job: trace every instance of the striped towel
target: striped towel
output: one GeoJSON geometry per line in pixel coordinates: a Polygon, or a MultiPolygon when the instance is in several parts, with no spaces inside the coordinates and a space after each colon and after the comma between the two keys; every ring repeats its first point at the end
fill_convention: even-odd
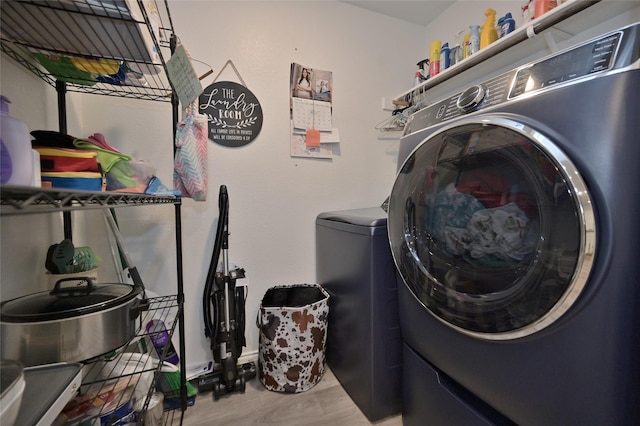
{"type": "Polygon", "coordinates": [[[174,162],[174,172],[173,179],[175,189],[180,190],[183,197],[189,197],[197,201],[206,201],[208,176],[208,157],[207,153],[208,125],[207,115],[199,114],[195,108],[190,110],[179,124],[176,133],[176,150],[174,162]]]}

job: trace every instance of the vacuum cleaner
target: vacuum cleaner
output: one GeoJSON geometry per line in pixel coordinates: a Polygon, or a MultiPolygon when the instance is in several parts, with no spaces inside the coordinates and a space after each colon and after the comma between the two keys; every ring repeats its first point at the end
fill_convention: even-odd
{"type": "Polygon", "coordinates": [[[198,383],[199,391],[213,390],[215,401],[224,393],[239,392],[244,393],[246,386],[246,381],[256,376],[256,370],[255,363],[251,362],[238,366],[238,360],[242,353],[242,348],[246,346],[245,329],[245,314],[246,286],[236,286],[236,280],[245,277],[245,271],[241,267],[230,270],[228,255],[228,222],[229,200],[227,189],[225,185],[221,185],[219,193],[219,218],[211,261],[207,275],[203,297],[203,305],[205,336],[210,339],[214,362],[213,372],[201,377],[198,383]],[[222,254],[222,271],[218,267],[221,252],[222,254]]]}

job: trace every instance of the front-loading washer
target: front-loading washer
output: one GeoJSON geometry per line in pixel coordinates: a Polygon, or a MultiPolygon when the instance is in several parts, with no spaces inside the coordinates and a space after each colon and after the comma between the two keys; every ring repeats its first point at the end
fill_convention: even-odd
{"type": "Polygon", "coordinates": [[[400,281],[398,287],[399,311],[403,342],[403,421],[404,425],[447,424],[592,425],[623,425],[640,423],[640,223],[640,24],[634,24],[562,51],[475,85],[413,114],[401,140],[399,170],[389,199],[388,234],[400,281]]]}

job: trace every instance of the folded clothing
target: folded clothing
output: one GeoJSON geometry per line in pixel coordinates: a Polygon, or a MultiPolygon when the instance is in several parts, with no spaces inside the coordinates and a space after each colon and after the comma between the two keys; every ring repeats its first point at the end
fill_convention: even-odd
{"type": "Polygon", "coordinates": [[[104,191],[104,185],[101,173],[97,172],[43,172],[41,175],[41,181],[50,182],[52,187],[57,188],[74,189],[96,191],[104,191]]]}
{"type": "Polygon", "coordinates": [[[122,153],[117,149],[112,146],[107,142],[106,138],[103,134],[99,133],[95,133],[89,137],[85,140],[103,149],[120,154],[122,153]]]}
{"type": "Polygon", "coordinates": [[[98,161],[105,173],[110,171],[113,166],[118,162],[122,160],[128,161],[132,159],[130,156],[123,154],[118,151],[114,151],[112,147],[106,148],[98,142],[95,138],[89,139],[78,139],[73,140],[73,145],[77,148],[89,150],[93,150],[97,151],[98,161]]]}
{"type": "Polygon", "coordinates": [[[34,130],[29,133],[35,138],[32,142],[32,147],[43,147],[64,148],[75,149],[73,142],[77,137],[55,131],[43,130],[34,130]]]}
{"type": "Polygon", "coordinates": [[[97,153],[94,151],[63,148],[33,147],[40,155],[40,168],[42,172],[99,172],[100,170],[97,159],[97,153]]]}

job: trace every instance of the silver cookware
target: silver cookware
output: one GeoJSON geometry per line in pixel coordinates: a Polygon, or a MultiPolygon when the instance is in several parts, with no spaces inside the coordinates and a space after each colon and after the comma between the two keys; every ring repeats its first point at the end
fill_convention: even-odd
{"type": "Polygon", "coordinates": [[[136,320],[145,306],[140,297],[143,287],[117,283],[95,285],[91,278],[83,278],[79,286],[63,286],[66,281],[78,282],[78,278],[58,280],[53,290],[32,294],[7,301],[0,304],[0,329],[1,341],[0,358],[18,360],[26,366],[46,364],[57,362],[74,362],[83,361],[107,353],[124,345],[135,335],[139,327],[136,320]]]}

